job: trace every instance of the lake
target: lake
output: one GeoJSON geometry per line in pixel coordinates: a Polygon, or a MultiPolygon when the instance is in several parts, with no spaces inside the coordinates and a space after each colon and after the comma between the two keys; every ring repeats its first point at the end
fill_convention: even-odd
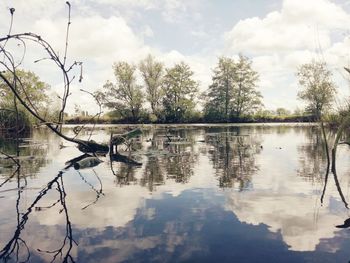
{"type": "MultiPolygon", "coordinates": [[[[141,125],[143,135],[126,145],[118,147],[118,152],[126,157],[124,161],[112,160],[108,155],[99,157],[102,162],[82,169],[66,162],[83,154],[74,145],[61,139],[45,129],[39,129],[20,141],[20,171],[5,155],[0,155],[0,257],[3,262],[229,262],[348,262],[350,258],[350,229],[335,227],[343,224],[350,216],[347,203],[349,199],[350,152],[348,145],[339,145],[337,159],[337,174],[327,173],[327,161],[321,129],[316,125],[288,124],[260,124],[254,125],[141,125]]],[[[121,133],[127,126],[110,126],[98,126],[94,131],[90,125],[80,133],[78,138],[85,139],[91,138],[98,142],[108,142],[111,133],[121,133]]],[[[2,140],[0,144],[1,150],[13,155],[16,151],[15,142],[2,140]]],[[[74,137],[73,126],[66,126],[63,133],[74,137]]],[[[333,135],[327,131],[327,135],[330,139],[333,135]]]]}

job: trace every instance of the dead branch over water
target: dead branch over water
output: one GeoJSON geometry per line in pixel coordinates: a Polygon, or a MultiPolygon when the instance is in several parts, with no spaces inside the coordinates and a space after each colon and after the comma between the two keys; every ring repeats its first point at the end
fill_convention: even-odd
{"type": "Polygon", "coordinates": [[[70,65],[67,66],[67,58],[69,34],[69,30],[71,22],[70,11],[71,13],[71,5],[67,0],[68,12],[68,18],[65,42],[65,47],[63,61],[50,43],[45,40],[39,35],[30,32],[15,34],[11,34],[12,23],[15,10],[10,8],[11,16],[11,22],[8,36],[0,38],[0,55],[3,55],[3,59],[0,63],[4,70],[0,72],[0,78],[10,90],[14,96],[14,103],[17,115],[16,122],[18,125],[18,111],[16,106],[17,101],[36,119],[43,125],[49,128],[53,132],[65,140],[78,144],[79,146],[87,148],[90,152],[94,152],[98,150],[100,145],[95,142],[90,141],[90,136],[88,141],[81,140],[69,137],[62,133],[62,126],[64,122],[64,114],[69,96],[71,95],[70,86],[76,76],[71,76],[71,72],[76,66],[80,66],[80,74],[79,81],[82,81],[82,63],[75,61],[70,65]],[[47,57],[35,61],[35,63],[41,62],[43,60],[51,60],[56,66],[57,70],[61,72],[63,79],[63,94],[61,98],[61,107],[58,114],[56,122],[50,121],[43,116],[40,115],[36,108],[32,103],[25,91],[26,91],[25,87],[20,78],[18,77],[17,70],[26,56],[27,48],[27,42],[31,42],[42,48],[46,52],[47,57]],[[13,54],[5,48],[9,40],[14,40],[19,42],[24,48],[21,61],[17,64],[15,63],[13,54]],[[11,73],[9,78],[4,72],[11,73]],[[20,94],[19,90],[23,91],[23,94],[20,94]]]}

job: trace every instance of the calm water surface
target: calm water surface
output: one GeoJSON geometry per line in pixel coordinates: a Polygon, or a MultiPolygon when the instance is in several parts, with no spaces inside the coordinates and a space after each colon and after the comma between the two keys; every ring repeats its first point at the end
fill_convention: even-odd
{"type": "MultiPolygon", "coordinates": [[[[346,202],[350,199],[349,187],[350,169],[350,152],[347,145],[339,146],[337,164],[337,177],[327,171],[327,162],[320,130],[317,126],[293,125],[264,125],[223,126],[143,126],[143,135],[128,146],[119,147],[119,152],[143,165],[133,165],[115,161],[111,162],[108,155],[100,158],[103,162],[93,167],[78,170],[67,166],[66,162],[82,154],[74,145],[64,141],[44,129],[34,131],[33,135],[20,142],[21,168],[18,172],[12,162],[0,155],[0,257],[3,262],[61,262],[65,260],[80,262],[348,262],[350,258],[350,229],[337,227],[350,217],[346,202]]],[[[118,126],[100,126],[93,133],[91,138],[99,142],[108,142],[111,132],[122,132],[118,126]]],[[[15,144],[7,141],[0,141],[0,148],[8,153],[15,154],[15,144]]],[[[88,139],[91,131],[85,129],[78,138],[88,139]]],[[[67,126],[65,133],[73,137],[73,130],[67,126]]]]}

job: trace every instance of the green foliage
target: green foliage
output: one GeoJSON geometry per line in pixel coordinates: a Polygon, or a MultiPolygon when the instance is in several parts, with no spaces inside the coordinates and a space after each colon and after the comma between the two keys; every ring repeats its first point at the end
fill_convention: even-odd
{"type": "Polygon", "coordinates": [[[240,55],[237,62],[230,58],[224,57],[219,58],[218,66],[213,71],[212,84],[210,85],[206,94],[206,102],[204,108],[205,117],[210,120],[215,119],[228,121],[231,117],[240,118],[244,115],[250,115],[262,106],[262,97],[259,91],[256,90],[256,84],[259,77],[257,72],[253,70],[251,66],[252,62],[246,57],[240,55]]]}
{"type": "Polygon", "coordinates": [[[255,118],[258,119],[265,119],[272,118],[274,115],[272,111],[268,110],[264,109],[266,110],[258,110],[254,115],[255,118]]]}
{"type": "Polygon", "coordinates": [[[139,67],[145,86],[146,90],[146,98],[150,104],[152,117],[150,118],[156,120],[160,117],[161,111],[161,106],[163,95],[163,91],[161,87],[162,85],[162,80],[164,73],[164,66],[162,63],[155,61],[154,56],[148,55],[145,59],[140,62],[139,67]]]}
{"type": "Polygon", "coordinates": [[[163,90],[166,95],[163,99],[163,104],[165,117],[167,121],[174,122],[182,122],[190,118],[193,112],[195,107],[195,103],[194,101],[197,95],[198,91],[198,83],[192,79],[194,73],[191,71],[189,66],[183,62],[181,62],[173,67],[166,70],[162,85],[163,90]]]}
{"type": "Polygon", "coordinates": [[[232,104],[233,104],[232,112],[234,116],[239,117],[243,114],[247,115],[252,113],[258,109],[262,106],[262,96],[260,92],[256,90],[257,84],[259,77],[258,73],[252,69],[251,64],[253,63],[246,57],[240,55],[239,60],[236,64],[236,72],[235,76],[236,84],[234,91],[232,104]]]}
{"type": "Polygon", "coordinates": [[[317,62],[313,60],[311,63],[304,64],[299,67],[297,74],[298,80],[299,78],[299,83],[302,88],[302,90],[298,92],[298,97],[303,100],[307,103],[307,111],[313,114],[317,120],[320,120],[323,112],[330,108],[334,100],[336,92],[336,87],[334,83],[331,78],[332,74],[327,67],[326,63],[322,62],[317,62]]]}
{"type": "MultiPolygon", "coordinates": [[[[18,83],[17,87],[18,87],[17,91],[24,101],[38,111],[45,109],[49,101],[48,97],[46,93],[49,89],[49,85],[41,81],[37,75],[31,71],[17,70],[16,73],[18,79],[14,79],[13,74],[9,72],[5,72],[5,77],[14,83],[18,83]]],[[[13,93],[7,85],[0,79],[0,103],[1,107],[4,107],[13,105],[14,97],[13,93]]]]}
{"type": "Polygon", "coordinates": [[[228,120],[229,118],[231,105],[233,99],[235,75],[236,72],[235,67],[235,63],[233,59],[224,57],[220,57],[217,67],[213,71],[214,75],[212,78],[212,84],[210,85],[206,95],[207,100],[204,109],[205,115],[207,119],[212,120],[228,120]]]}
{"type": "Polygon", "coordinates": [[[16,111],[15,111],[11,109],[0,109],[0,135],[10,135],[16,133],[16,130],[21,133],[21,132],[30,130],[29,129],[31,124],[29,118],[28,120],[28,115],[26,115],[25,111],[21,110],[18,111],[18,128],[17,125],[17,116],[16,111]]]}
{"type": "Polygon", "coordinates": [[[284,108],[280,107],[281,108],[277,108],[276,111],[276,115],[279,116],[287,116],[291,115],[291,112],[288,110],[284,108]]]}
{"type": "Polygon", "coordinates": [[[113,82],[108,81],[104,84],[102,92],[98,92],[95,94],[103,103],[107,107],[111,109],[117,110],[125,118],[130,118],[134,121],[137,121],[139,119],[143,101],[143,93],[141,89],[141,86],[136,83],[136,67],[126,62],[120,62],[113,65],[114,73],[116,80],[116,84],[111,83],[113,82]]]}
{"type": "MultiPolygon", "coordinates": [[[[5,72],[5,76],[10,82],[14,83],[18,93],[26,104],[30,106],[35,111],[40,115],[46,117],[51,120],[53,119],[53,110],[51,106],[52,102],[49,98],[47,94],[49,89],[49,85],[44,82],[42,82],[36,74],[30,71],[20,70],[16,70],[16,74],[17,78],[15,78],[11,72],[5,72]]],[[[31,114],[28,113],[20,103],[16,102],[14,98],[14,95],[10,89],[7,84],[0,80],[0,109],[6,109],[14,112],[16,107],[17,107],[20,113],[20,118],[21,126],[29,127],[30,123],[34,123],[36,121],[31,114]]],[[[8,114],[8,123],[12,122],[16,119],[13,114],[8,114]]]]}
{"type": "Polygon", "coordinates": [[[148,118],[151,123],[155,123],[158,119],[158,118],[155,114],[151,113],[148,115],[148,118]]]}

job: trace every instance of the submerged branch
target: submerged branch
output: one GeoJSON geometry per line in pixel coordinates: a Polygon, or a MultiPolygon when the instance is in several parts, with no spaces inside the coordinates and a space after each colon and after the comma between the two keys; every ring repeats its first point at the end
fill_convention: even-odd
{"type": "Polygon", "coordinates": [[[333,147],[332,152],[332,172],[334,173],[336,169],[336,155],[337,147],[339,143],[339,141],[343,132],[348,125],[349,125],[350,121],[350,115],[348,115],[343,121],[340,126],[337,132],[333,147]]]}

